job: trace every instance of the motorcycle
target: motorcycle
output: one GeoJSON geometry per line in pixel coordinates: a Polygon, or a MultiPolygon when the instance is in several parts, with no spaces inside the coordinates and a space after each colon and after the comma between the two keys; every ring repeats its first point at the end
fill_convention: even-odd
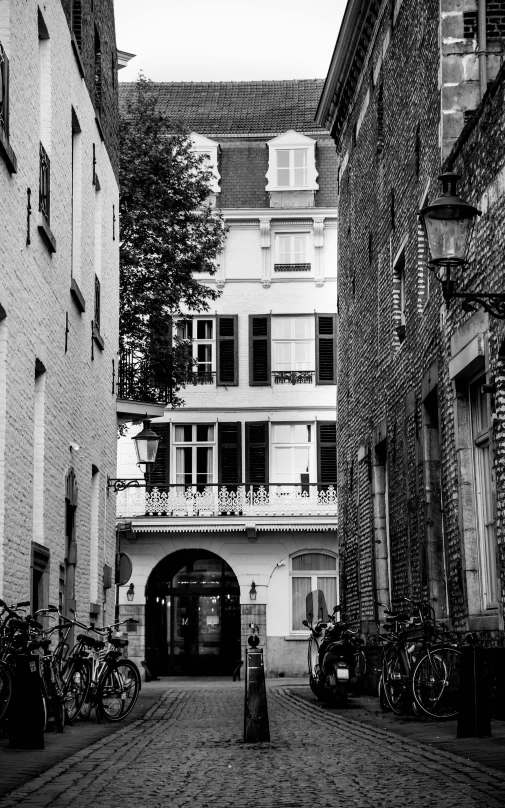
{"type": "Polygon", "coordinates": [[[349,695],[359,695],[362,690],[364,671],[364,654],[358,647],[363,643],[362,639],[343,622],[336,620],[341,606],[335,606],[330,616],[327,610],[323,590],[315,590],[306,597],[306,619],[301,622],[310,629],[308,653],[309,683],[312,691],[317,698],[334,706],[345,704],[349,695]]]}

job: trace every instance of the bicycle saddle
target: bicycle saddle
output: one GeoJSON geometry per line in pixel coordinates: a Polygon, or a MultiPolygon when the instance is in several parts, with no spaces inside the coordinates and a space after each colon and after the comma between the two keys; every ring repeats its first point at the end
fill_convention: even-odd
{"type": "Polygon", "coordinates": [[[92,648],[96,650],[99,650],[105,647],[105,643],[103,641],[97,640],[93,638],[86,635],[81,634],[77,636],[77,639],[89,648],[92,648]]]}

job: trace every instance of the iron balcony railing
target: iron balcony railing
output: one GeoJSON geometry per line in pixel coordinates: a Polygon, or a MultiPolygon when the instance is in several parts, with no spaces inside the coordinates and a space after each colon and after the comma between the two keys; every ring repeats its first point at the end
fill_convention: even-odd
{"type": "Polygon", "coordinates": [[[236,516],[252,517],[257,516],[337,516],[337,499],[336,484],[326,485],[315,483],[279,483],[264,485],[226,485],[212,484],[190,485],[178,484],[150,488],[146,488],[143,480],[139,480],[139,488],[132,485],[132,481],[126,481],[127,487],[119,491],[117,499],[117,515],[122,517],[149,516],[189,517],[236,516]]]}
{"type": "Polygon", "coordinates": [[[288,370],[283,371],[273,371],[272,376],[274,384],[290,384],[294,385],[301,384],[312,384],[315,379],[315,370],[288,370]]]}
{"type": "Polygon", "coordinates": [[[199,385],[211,385],[215,383],[216,373],[214,372],[197,370],[196,372],[191,372],[188,376],[188,384],[199,385]]]}
{"type": "Polygon", "coordinates": [[[48,224],[50,223],[50,159],[42,143],[40,143],[39,158],[39,210],[45,218],[48,224]]]}
{"type": "Polygon", "coordinates": [[[125,400],[163,404],[168,404],[171,399],[171,357],[168,353],[157,356],[146,356],[141,352],[124,348],[120,350],[118,365],[117,398],[121,400],[125,400]]]}

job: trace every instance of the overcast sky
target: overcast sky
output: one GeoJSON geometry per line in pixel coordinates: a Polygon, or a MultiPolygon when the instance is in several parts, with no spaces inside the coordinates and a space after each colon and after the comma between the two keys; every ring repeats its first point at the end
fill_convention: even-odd
{"type": "Polygon", "coordinates": [[[140,70],[153,81],[215,81],[310,78],[325,78],[336,41],[346,0],[227,0],[114,0],[118,49],[137,54],[127,67],[119,72],[120,81],[134,81],[140,70]]]}

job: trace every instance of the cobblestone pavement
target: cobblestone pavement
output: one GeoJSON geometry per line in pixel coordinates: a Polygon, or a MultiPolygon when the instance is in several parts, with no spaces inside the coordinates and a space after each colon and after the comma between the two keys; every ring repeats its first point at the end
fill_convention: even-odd
{"type": "Polygon", "coordinates": [[[374,727],[363,726],[331,711],[324,712],[298,696],[295,689],[278,684],[268,689],[271,743],[243,745],[243,687],[227,683],[206,684],[204,680],[197,683],[172,685],[143,718],[90,745],[1,799],[0,808],[89,808],[216,808],[238,808],[246,804],[260,808],[319,808],[347,806],[397,808],[427,806],[441,808],[491,808],[505,805],[505,774],[374,727]]]}

